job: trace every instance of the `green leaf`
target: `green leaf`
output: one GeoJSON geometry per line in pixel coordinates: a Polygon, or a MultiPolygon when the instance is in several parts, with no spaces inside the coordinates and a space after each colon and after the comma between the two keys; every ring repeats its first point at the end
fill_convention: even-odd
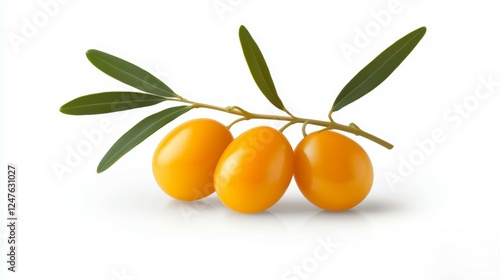
{"type": "Polygon", "coordinates": [[[119,58],[101,51],[92,49],[87,51],[86,55],[88,59],[93,65],[106,74],[122,82],[142,91],[166,97],[176,97],[177,95],[166,85],[160,80],[148,72],[137,66],[131,63],[119,58]]]}
{"type": "Polygon", "coordinates": [[[334,103],[331,111],[337,111],[365,95],[375,88],[380,84],[396,69],[415,47],[422,38],[426,32],[426,27],[421,27],[411,32],[397,41],[386,49],[367,65],[357,74],[351,79],[338,95],[334,103]]]}
{"type": "Polygon", "coordinates": [[[100,114],[121,111],[142,107],[150,106],[167,100],[165,98],[154,95],[137,92],[102,92],[79,97],[63,105],[60,109],[61,113],[72,115],[85,115],[100,114]]]}
{"type": "Polygon", "coordinates": [[[257,85],[261,91],[272,104],[279,109],[286,111],[286,109],[283,104],[278,95],[269,70],[265,60],[258,46],[251,36],[247,29],[242,25],[239,30],[239,34],[240,40],[244,55],[251,73],[257,85]]]}
{"type": "Polygon", "coordinates": [[[96,171],[99,173],[103,172],[111,166],[124,155],[156,131],[181,115],[189,111],[193,107],[187,106],[178,106],[163,110],[144,119],[138,123],[117,140],[101,160],[96,171]]]}

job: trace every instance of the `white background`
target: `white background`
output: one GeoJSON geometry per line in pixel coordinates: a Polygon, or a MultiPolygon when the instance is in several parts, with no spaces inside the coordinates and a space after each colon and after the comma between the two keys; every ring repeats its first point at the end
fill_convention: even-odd
{"type": "MultiPolygon", "coordinates": [[[[109,280],[198,279],[500,279],[500,193],[498,181],[500,85],[486,91],[480,79],[500,80],[499,1],[398,1],[389,9],[391,1],[251,1],[247,0],[163,1],[3,1],[2,145],[3,167],[9,162],[18,165],[18,273],[7,272],[4,260],[0,266],[7,279],[104,279],[109,280]],[[119,136],[144,117],[165,107],[168,103],[125,113],[79,117],[63,115],[58,110],[62,104],[81,95],[103,91],[131,89],[96,70],[85,58],[85,50],[95,48],[117,55],[151,71],[180,94],[191,99],[224,106],[238,104],[251,111],[279,114],[258,91],[247,69],[238,40],[238,28],[242,23],[249,29],[265,55],[279,93],[286,106],[296,115],[324,119],[337,93],[353,75],[398,38],[423,25],[429,30],[415,50],[386,82],[364,98],[335,114],[337,122],[353,123],[395,144],[390,151],[359,137],[355,139],[368,151],[375,168],[375,181],[369,197],[355,209],[342,213],[324,212],[305,201],[293,181],[284,197],[265,213],[243,216],[223,207],[215,195],[196,203],[181,203],[166,196],[154,183],[150,165],[154,148],[169,130],[186,120],[203,116],[229,123],[232,117],[204,110],[190,112],[157,132],[101,175],[94,172],[100,159],[119,136]],[[67,156],[86,140],[86,132],[97,130],[103,121],[112,126],[81,160],[68,167],[67,156]],[[445,138],[424,156],[416,143],[430,138],[437,129],[445,138]],[[390,17],[378,24],[373,15],[390,12],[390,17]],[[356,47],[356,54],[346,55],[340,46],[356,47]],[[53,167],[67,165],[67,172],[57,175],[53,167]],[[368,28],[368,41],[354,41],[368,28]],[[483,96],[481,101],[473,95],[478,87],[483,96]],[[399,177],[399,181],[387,180],[388,173],[399,177]],[[43,3],[57,3],[47,11],[43,3]],[[412,166],[399,171],[408,159],[412,166]],[[463,116],[457,112],[465,101],[463,116]],[[330,241],[331,249],[320,247],[330,241]],[[26,30],[31,22],[36,29],[26,30]]],[[[263,124],[279,128],[283,124],[267,121],[251,121],[234,126],[235,136],[254,125],[263,124]]],[[[298,125],[284,132],[294,147],[301,138],[298,125]]],[[[5,256],[6,227],[1,228],[2,260],[5,256]]],[[[2,196],[2,214],[6,213],[6,197],[2,196]]]]}

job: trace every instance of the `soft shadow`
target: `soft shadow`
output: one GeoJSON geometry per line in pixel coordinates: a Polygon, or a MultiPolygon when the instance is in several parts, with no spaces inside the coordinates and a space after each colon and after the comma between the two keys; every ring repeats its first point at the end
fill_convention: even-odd
{"type": "Polygon", "coordinates": [[[178,211],[183,208],[190,209],[193,211],[197,211],[210,212],[218,210],[214,206],[214,201],[210,199],[210,197],[207,198],[204,198],[199,200],[193,201],[182,201],[174,199],[169,199],[165,206],[168,211],[178,211]]]}
{"type": "Polygon", "coordinates": [[[322,210],[308,201],[304,198],[286,198],[279,201],[272,207],[269,210],[275,214],[282,216],[294,215],[298,214],[303,215],[311,215],[322,210]]]}
{"type": "Polygon", "coordinates": [[[395,202],[394,200],[377,198],[379,199],[372,199],[364,201],[353,209],[357,211],[367,214],[395,214],[407,211],[408,209],[408,205],[401,202],[395,202]]]}
{"type": "Polygon", "coordinates": [[[212,196],[195,201],[181,201],[173,199],[170,199],[164,204],[162,213],[160,214],[166,223],[175,228],[180,229],[186,229],[193,230],[198,228],[202,229],[206,227],[211,228],[213,223],[223,214],[222,207],[216,204],[220,203],[215,199],[215,200],[211,197],[212,196]]]}
{"type": "Polygon", "coordinates": [[[169,227],[179,232],[183,232],[187,234],[196,233],[213,234],[219,236],[229,236],[233,235],[238,236],[247,234],[257,236],[264,236],[269,233],[284,232],[286,228],[282,221],[274,214],[268,211],[252,214],[244,214],[233,211],[224,206],[216,196],[212,196],[196,201],[180,201],[172,199],[165,204],[163,216],[164,220],[169,227]]]}
{"type": "Polygon", "coordinates": [[[259,213],[247,214],[239,213],[226,208],[224,210],[224,215],[223,215],[225,222],[224,228],[228,231],[244,232],[250,234],[257,235],[261,234],[264,235],[272,232],[274,233],[286,231],[286,227],[282,221],[278,216],[271,212],[267,210],[259,213]]]}
{"type": "Polygon", "coordinates": [[[370,224],[370,220],[364,215],[360,212],[355,210],[351,210],[339,212],[334,212],[330,211],[322,210],[311,217],[305,222],[303,226],[308,225],[316,227],[320,226],[331,227],[348,225],[349,226],[363,225],[370,224]]]}
{"type": "Polygon", "coordinates": [[[345,239],[350,240],[364,238],[371,236],[372,228],[370,220],[364,215],[361,212],[353,210],[349,210],[347,211],[339,212],[325,211],[321,211],[311,217],[300,227],[299,232],[310,235],[318,235],[322,236],[331,235],[339,239],[345,239]]]}

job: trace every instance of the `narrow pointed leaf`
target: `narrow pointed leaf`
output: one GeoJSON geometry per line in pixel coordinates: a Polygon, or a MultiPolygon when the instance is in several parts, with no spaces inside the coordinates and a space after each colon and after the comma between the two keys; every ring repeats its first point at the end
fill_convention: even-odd
{"type": "Polygon", "coordinates": [[[135,65],[120,58],[98,50],[91,49],[87,51],[86,55],[89,61],[97,68],[106,74],[122,82],[142,91],[166,97],[175,97],[176,95],[171,89],[160,80],[145,70],[135,65]]]}
{"type": "Polygon", "coordinates": [[[137,92],[103,92],[82,96],[74,99],[63,105],[60,109],[61,113],[72,115],[87,115],[108,113],[122,111],[136,108],[150,106],[165,101],[165,98],[154,95],[137,92]]]}
{"type": "Polygon", "coordinates": [[[261,91],[265,96],[273,105],[279,109],[286,111],[284,106],[278,95],[269,70],[265,60],[258,46],[248,31],[244,26],[240,26],[239,33],[240,41],[243,51],[246,60],[251,73],[257,85],[261,91]]]}
{"type": "Polygon", "coordinates": [[[117,140],[105,155],[98,165],[97,172],[100,173],[106,170],[124,155],[156,131],[181,115],[189,111],[192,107],[188,106],[178,106],[163,110],[144,119],[138,123],[117,140]]]}
{"type": "Polygon", "coordinates": [[[351,79],[338,95],[332,107],[332,111],[337,111],[360,98],[370,92],[385,80],[402,62],[412,51],[426,33],[426,27],[421,27],[411,32],[397,41],[386,49],[367,65],[357,74],[351,79]]]}

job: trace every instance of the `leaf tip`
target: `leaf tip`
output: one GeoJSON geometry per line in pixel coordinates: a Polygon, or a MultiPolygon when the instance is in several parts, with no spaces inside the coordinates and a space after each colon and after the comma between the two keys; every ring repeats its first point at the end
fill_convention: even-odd
{"type": "Polygon", "coordinates": [[[96,173],[99,174],[105,171],[108,167],[104,167],[102,164],[102,162],[100,163],[99,164],[96,170],[96,173]]]}
{"type": "Polygon", "coordinates": [[[423,26],[417,29],[416,30],[417,33],[421,33],[422,35],[420,36],[424,36],[426,34],[427,30],[426,26],[423,26]]]}
{"type": "Polygon", "coordinates": [[[97,52],[99,52],[95,49],[91,49],[87,50],[85,54],[86,54],[87,58],[90,56],[91,56],[97,52]]]}
{"type": "Polygon", "coordinates": [[[249,32],[244,25],[241,25],[239,29],[239,36],[241,41],[243,37],[244,36],[248,36],[249,34],[249,32]]]}
{"type": "Polygon", "coordinates": [[[68,105],[70,102],[63,104],[59,109],[60,112],[67,115],[72,115],[71,112],[71,110],[68,110],[68,105]]]}

